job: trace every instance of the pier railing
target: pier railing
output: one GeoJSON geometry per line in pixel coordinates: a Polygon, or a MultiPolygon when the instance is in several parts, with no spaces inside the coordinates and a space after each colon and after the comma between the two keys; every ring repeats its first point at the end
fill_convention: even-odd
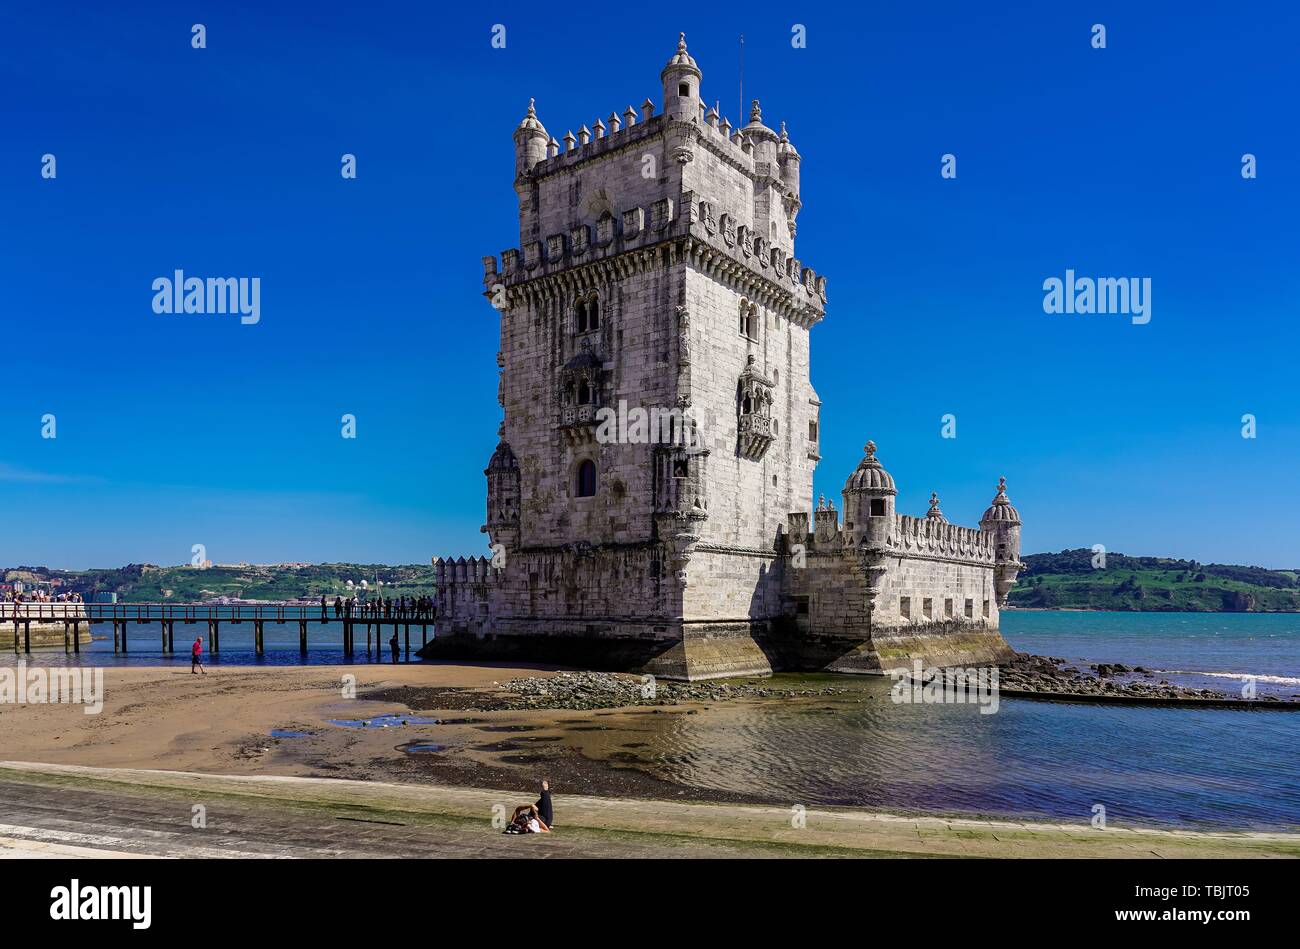
{"type": "Polygon", "coordinates": [[[395,603],[389,610],[376,613],[361,608],[335,613],[332,602],[324,609],[318,604],[259,604],[255,605],[126,603],[103,604],[99,603],[0,602],[0,621],[39,621],[88,620],[93,623],[119,621],[146,623],[166,621],[194,622],[210,620],[228,622],[263,621],[280,623],[298,621],[332,622],[346,619],[356,622],[432,623],[434,611],[409,608],[403,611],[395,603]]]}
{"type": "Polygon", "coordinates": [[[112,623],[115,652],[126,653],[129,646],[128,627],[132,624],[159,624],[163,653],[174,652],[175,624],[207,623],[210,653],[219,653],[222,624],[253,623],[255,651],[259,656],[265,651],[264,628],[267,623],[281,624],[294,622],[298,623],[300,651],[305,655],[308,650],[308,629],[311,624],[341,623],[343,631],[343,652],[352,655],[357,627],[365,626],[366,650],[369,655],[373,628],[375,656],[381,654],[380,628],[391,626],[395,637],[402,626],[407,656],[411,653],[411,628],[417,626],[422,646],[427,642],[430,627],[437,627],[436,609],[402,608],[390,601],[385,609],[367,610],[362,602],[357,609],[334,611],[333,604],[283,604],[107,603],[54,603],[48,602],[0,603],[0,624],[12,624],[14,650],[31,653],[33,624],[40,633],[42,624],[63,622],[65,651],[80,653],[81,624],[112,623]]]}

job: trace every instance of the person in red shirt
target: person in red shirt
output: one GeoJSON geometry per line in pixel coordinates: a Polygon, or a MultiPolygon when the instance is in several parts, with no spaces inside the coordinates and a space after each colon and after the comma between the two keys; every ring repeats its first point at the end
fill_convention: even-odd
{"type": "Polygon", "coordinates": [[[204,670],[201,662],[202,642],[201,637],[197,637],[192,646],[192,674],[196,674],[201,673],[206,675],[206,671],[204,670]]]}

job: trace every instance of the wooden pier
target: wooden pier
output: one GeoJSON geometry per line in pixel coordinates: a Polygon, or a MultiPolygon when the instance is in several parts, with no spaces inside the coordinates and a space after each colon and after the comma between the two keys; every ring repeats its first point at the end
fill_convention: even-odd
{"type": "Polygon", "coordinates": [[[265,624],[298,623],[300,654],[308,655],[310,625],[342,624],[344,656],[354,655],[357,626],[365,626],[366,654],[370,655],[372,635],[377,659],[384,651],[383,629],[390,626],[394,635],[404,632],[404,651],[408,660],[411,652],[411,627],[419,627],[421,647],[428,642],[430,627],[436,627],[436,616],[432,611],[344,612],[338,614],[317,605],[281,605],[231,606],[204,604],[165,604],[1,603],[0,623],[13,624],[15,652],[32,652],[32,625],[63,623],[65,652],[80,653],[82,625],[112,623],[115,653],[128,654],[128,629],[131,624],[159,624],[162,653],[174,653],[175,624],[188,626],[206,623],[209,654],[220,656],[222,624],[253,623],[254,652],[261,657],[265,651],[265,624]]]}

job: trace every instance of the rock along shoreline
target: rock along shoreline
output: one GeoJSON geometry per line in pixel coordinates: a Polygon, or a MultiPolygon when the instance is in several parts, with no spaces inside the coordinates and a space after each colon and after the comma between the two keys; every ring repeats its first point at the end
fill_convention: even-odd
{"type": "MultiPolygon", "coordinates": [[[[652,681],[639,676],[592,671],[562,671],[554,675],[520,677],[497,683],[490,689],[429,689],[413,686],[365,693],[367,699],[405,701],[412,708],[477,711],[590,710],[721,702],[740,699],[809,698],[856,695],[870,701],[861,687],[814,683],[806,687],[784,687],[761,679],[709,680],[698,682],[652,681]]],[[[1284,701],[1272,695],[1255,701],[1221,691],[1177,686],[1143,668],[1103,663],[1080,669],[1057,657],[1017,654],[1011,661],[999,665],[999,692],[1002,696],[1034,700],[1213,708],[1300,710],[1300,701],[1284,701]]]]}

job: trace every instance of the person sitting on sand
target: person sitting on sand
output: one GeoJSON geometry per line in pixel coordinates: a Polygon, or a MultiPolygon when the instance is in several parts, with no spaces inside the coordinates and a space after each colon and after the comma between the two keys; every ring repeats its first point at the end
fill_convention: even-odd
{"type": "Polygon", "coordinates": [[[532,804],[527,804],[516,807],[511,820],[504,833],[509,834],[550,833],[550,829],[538,814],[536,806],[532,804]]]}

